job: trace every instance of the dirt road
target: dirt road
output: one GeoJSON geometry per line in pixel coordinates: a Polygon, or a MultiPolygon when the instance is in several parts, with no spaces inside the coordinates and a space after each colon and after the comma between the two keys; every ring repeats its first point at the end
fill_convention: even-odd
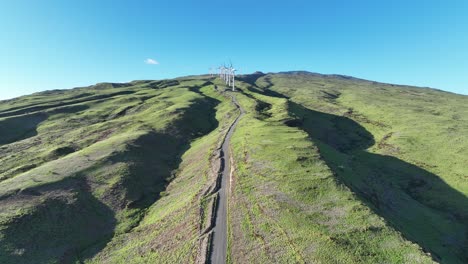
{"type": "Polygon", "coordinates": [[[240,111],[240,113],[229,129],[222,145],[221,158],[221,165],[223,169],[221,178],[220,187],[218,192],[219,196],[218,204],[216,214],[215,226],[213,232],[212,249],[211,251],[210,262],[214,264],[222,264],[226,263],[227,251],[227,219],[228,195],[230,184],[231,170],[229,146],[231,137],[236,126],[240,119],[244,114],[244,111],[237,102],[234,96],[232,96],[232,101],[240,111]]]}

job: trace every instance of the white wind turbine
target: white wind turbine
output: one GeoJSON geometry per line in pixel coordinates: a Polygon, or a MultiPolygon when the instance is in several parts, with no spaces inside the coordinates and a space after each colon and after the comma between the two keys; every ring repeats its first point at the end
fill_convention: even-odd
{"type": "Polygon", "coordinates": [[[233,74],[233,70],[232,63],[230,60],[230,65],[228,69],[228,79],[227,83],[228,87],[230,87],[232,82],[233,74]]]}
{"type": "Polygon", "coordinates": [[[228,84],[228,86],[232,86],[232,91],[235,91],[235,75],[237,70],[238,72],[238,69],[236,69],[232,66],[232,62],[230,62],[230,68],[229,66],[230,76],[230,80],[228,84]]]}
{"type": "Polygon", "coordinates": [[[225,73],[224,75],[224,79],[227,85],[229,82],[229,68],[224,65],[224,73],[225,73]]]}
{"type": "Polygon", "coordinates": [[[233,68],[231,69],[232,75],[232,90],[234,93],[235,89],[235,77],[236,71],[238,71],[237,69],[233,68]]]}
{"type": "Polygon", "coordinates": [[[231,85],[232,68],[230,67],[228,68],[227,69],[227,75],[228,73],[227,78],[227,83],[226,83],[228,87],[231,85]]]}
{"type": "Polygon", "coordinates": [[[225,67],[221,66],[217,69],[219,69],[219,77],[222,79],[224,79],[224,68],[225,67]]]}

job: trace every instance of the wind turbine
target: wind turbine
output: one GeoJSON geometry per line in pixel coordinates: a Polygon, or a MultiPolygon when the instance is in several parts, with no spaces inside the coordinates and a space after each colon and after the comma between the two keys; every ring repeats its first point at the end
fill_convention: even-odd
{"type": "Polygon", "coordinates": [[[223,69],[224,67],[224,79],[226,83],[227,85],[229,81],[229,67],[228,69],[224,63],[223,69]]]}
{"type": "Polygon", "coordinates": [[[227,83],[226,83],[228,87],[231,85],[231,74],[232,76],[231,68],[228,68],[227,71],[228,76],[227,77],[227,83]]]}
{"type": "Polygon", "coordinates": [[[235,89],[235,74],[237,70],[238,69],[233,68],[231,69],[232,75],[232,90],[234,93],[235,89]]]}
{"type": "Polygon", "coordinates": [[[230,61],[230,65],[228,69],[228,75],[229,73],[228,77],[228,81],[227,83],[228,87],[231,86],[232,69],[232,64],[230,61]]]}
{"type": "Polygon", "coordinates": [[[219,69],[219,76],[222,80],[224,77],[224,70],[223,66],[221,66],[217,69],[219,69]]]}
{"type": "Polygon", "coordinates": [[[236,71],[239,71],[232,66],[232,61],[230,61],[230,65],[229,69],[230,73],[228,86],[232,86],[232,91],[235,91],[235,77],[236,71]]]}
{"type": "Polygon", "coordinates": [[[231,60],[230,61],[230,65],[228,69],[228,78],[227,83],[228,87],[230,87],[233,81],[233,79],[232,81],[234,75],[233,68],[231,60]]]}

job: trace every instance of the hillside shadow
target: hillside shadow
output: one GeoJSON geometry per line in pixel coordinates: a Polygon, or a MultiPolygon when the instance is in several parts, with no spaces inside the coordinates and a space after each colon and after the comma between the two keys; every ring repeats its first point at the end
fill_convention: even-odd
{"type": "Polygon", "coordinates": [[[0,245],[0,263],[50,263],[54,262],[65,263],[74,263],[81,260],[80,253],[82,249],[92,247],[95,253],[104,247],[111,240],[116,224],[115,214],[110,208],[92,195],[91,190],[84,177],[75,177],[33,188],[29,188],[10,198],[20,201],[33,201],[39,199],[45,199],[31,211],[16,218],[1,232],[3,236],[0,245]]]}
{"type": "Polygon", "coordinates": [[[114,93],[89,96],[84,98],[78,97],[77,96],[69,98],[64,101],[60,101],[62,100],[48,102],[44,104],[36,104],[20,107],[16,107],[1,111],[0,112],[0,117],[6,117],[26,114],[40,111],[44,111],[55,108],[67,106],[72,107],[77,104],[99,100],[105,99],[109,99],[116,96],[129,95],[134,93],[137,91],[120,91],[114,93]]]}
{"type": "MultiPolygon", "coordinates": [[[[142,210],[150,206],[160,198],[167,186],[175,176],[176,169],[181,165],[183,154],[189,149],[192,141],[209,133],[218,127],[219,124],[216,118],[216,106],[221,102],[213,98],[208,97],[199,91],[199,86],[190,87],[191,91],[201,94],[203,98],[195,100],[188,109],[180,110],[182,115],[164,130],[159,132],[153,131],[140,137],[127,147],[127,150],[112,157],[111,160],[113,163],[124,162],[130,164],[129,171],[125,176],[122,182],[122,186],[125,190],[125,199],[128,203],[122,206],[133,209],[138,209],[142,210]]],[[[135,222],[136,225],[141,219],[135,222]]]]}
{"type": "Polygon", "coordinates": [[[40,123],[47,119],[48,115],[44,113],[37,113],[37,114],[15,117],[10,118],[0,121],[0,145],[7,144],[26,139],[37,135],[37,128],[40,123]]]}
{"type": "Polygon", "coordinates": [[[54,109],[48,112],[39,112],[31,114],[11,117],[0,120],[0,145],[13,143],[22,140],[32,137],[36,136],[38,133],[37,129],[40,124],[51,116],[58,114],[67,113],[75,113],[84,110],[89,107],[85,105],[76,105],[74,106],[70,106],[54,109]]]}
{"type": "MultiPolygon", "coordinates": [[[[189,147],[189,140],[171,134],[161,133],[154,131],[140,137],[129,145],[125,151],[111,157],[110,162],[115,163],[125,162],[128,166],[128,171],[123,176],[121,183],[119,192],[124,193],[123,202],[120,206],[120,210],[127,209],[136,209],[143,210],[147,208],[159,199],[162,193],[175,175],[173,173],[178,167],[182,161],[182,156],[189,147]]],[[[131,228],[136,226],[141,219],[136,220],[131,228]]]]}
{"type": "Polygon", "coordinates": [[[272,90],[264,90],[253,86],[250,91],[266,95],[288,99],[288,112],[296,119],[285,121],[286,125],[300,128],[308,133],[311,140],[318,146],[321,156],[337,177],[338,181],[348,186],[358,197],[378,214],[385,218],[391,225],[402,233],[406,238],[419,244],[426,252],[430,252],[433,259],[445,263],[468,263],[468,254],[466,250],[468,246],[468,197],[446,184],[440,177],[417,166],[413,165],[394,157],[371,153],[365,150],[375,144],[374,136],[358,123],[349,118],[311,110],[293,102],[287,97],[272,90]]]}
{"type": "MultiPolygon", "coordinates": [[[[69,178],[62,181],[24,190],[15,195],[3,199],[11,199],[41,199],[35,211],[26,213],[10,223],[1,226],[0,237],[0,263],[81,263],[99,253],[114,236],[115,226],[128,219],[133,224],[123,231],[128,232],[137,225],[144,215],[145,210],[160,198],[182,162],[182,155],[189,149],[192,140],[209,133],[218,127],[215,107],[221,102],[205,95],[192,102],[188,109],[181,109],[179,117],[163,131],[151,131],[128,144],[126,150],[112,156],[106,161],[110,164],[123,163],[128,164],[128,170],[117,172],[122,174],[117,184],[107,186],[101,185],[100,190],[105,189],[103,196],[98,199],[94,197],[92,187],[88,186],[85,172],[80,173],[80,177],[69,178]],[[50,199],[42,200],[44,193],[50,193],[50,199]],[[117,211],[120,215],[118,223],[115,216],[117,211]]],[[[192,87],[196,93],[201,87],[192,87]]],[[[94,185],[98,182],[94,179],[89,179],[94,185]]],[[[3,200],[0,203],[0,211],[2,207],[3,200]]]]}
{"type": "Polygon", "coordinates": [[[208,134],[219,126],[219,122],[216,118],[216,107],[222,102],[214,98],[207,96],[199,90],[204,87],[213,84],[210,82],[206,82],[200,86],[193,86],[189,87],[190,91],[200,94],[203,98],[196,101],[194,103],[191,107],[192,110],[188,111],[181,119],[176,122],[177,125],[182,128],[185,134],[192,134],[192,136],[199,137],[208,134]]]}
{"type": "Polygon", "coordinates": [[[374,142],[372,135],[357,123],[345,117],[331,115],[307,109],[290,101],[290,114],[294,115],[300,120],[298,124],[310,137],[317,145],[324,160],[342,182],[352,189],[360,198],[372,207],[375,211],[386,219],[407,238],[418,243],[424,249],[432,253],[433,259],[446,263],[467,263],[468,257],[465,250],[468,244],[467,238],[468,222],[468,200],[466,196],[450,187],[436,175],[418,167],[391,156],[387,156],[366,152],[366,148],[372,146],[374,142]]]}
{"type": "Polygon", "coordinates": [[[267,75],[261,72],[256,72],[252,74],[250,74],[237,76],[236,78],[243,82],[250,84],[255,85],[256,81],[260,78],[267,75]]]}

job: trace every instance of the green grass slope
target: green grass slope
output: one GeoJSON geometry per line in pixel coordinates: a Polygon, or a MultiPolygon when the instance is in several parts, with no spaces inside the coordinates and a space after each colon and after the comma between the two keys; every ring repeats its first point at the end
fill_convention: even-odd
{"type": "Polygon", "coordinates": [[[284,73],[244,77],[243,92],[244,104],[251,109],[251,117],[244,120],[236,136],[234,147],[239,168],[232,212],[233,230],[231,238],[234,262],[256,261],[261,262],[280,258],[289,259],[295,257],[300,262],[312,259],[322,263],[366,262],[415,263],[428,261],[417,247],[409,246],[409,241],[417,244],[435,260],[445,263],[467,263],[468,229],[467,169],[468,143],[465,137],[468,133],[468,97],[434,90],[381,84],[348,77],[301,73],[284,73]],[[236,242],[242,239],[251,241],[245,245],[236,242]]]}
{"type": "Polygon", "coordinates": [[[235,117],[236,112],[234,107],[226,97],[222,96],[211,85],[198,90],[204,95],[220,102],[216,107],[216,114],[215,119],[219,121],[219,125],[217,129],[193,142],[182,157],[182,161],[177,170],[174,180],[169,184],[164,192],[164,196],[149,208],[139,225],[130,231],[115,236],[105,248],[92,259],[88,263],[195,263],[200,260],[200,235],[204,229],[207,213],[200,214],[200,210],[209,210],[205,204],[205,198],[203,194],[207,186],[213,183],[212,170],[212,156],[214,151],[218,146],[225,132],[235,117]]]}
{"type": "MultiPolygon", "coordinates": [[[[257,74],[238,76],[238,92],[232,93],[246,112],[234,132],[231,143],[234,172],[231,183],[228,218],[228,263],[433,263],[467,263],[468,233],[468,97],[430,89],[383,84],[344,76],[290,72],[275,74],[257,74]]],[[[160,81],[136,81],[124,84],[106,83],[76,89],[48,91],[0,102],[0,263],[200,263],[204,261],[216,195],[213,190],[219,165],[217,150],[225,132],[238,113],[219,79],[205,76],[194,76],[160,81]]]]}
{"type": "MultiPolygon", "coordinates": [[[[203,180],[203,174],[195,175],[197,160],[186,161],[183,155],[195,140],[215,130],[218,126],[217,107],[222,102],[205,90],[215,93],[213,87],[204,80],[187,78],[174,81],[143,81],[124,84],[101,84],[91,87],[62,91],[54,91],[36,94],[0,103],[0,200],[0,263],[68,263],[90,259],[103,249],[110,241],[150,222],[152,209],[151,205],[170,192],[166,187],[173,178],[178,176],[179,165],[191,168],[183,171],[185,176],[203,180]]],[[[198,148],[201,159],[209,149],[198,148]]],[[[193,193],[183,196],[185,200],[192,198],[193,193]]],[[[196,185],[204,186],[204,181],[197,181],[196,185]]],[[[162,221],[151,219],[155,224],[162,221]]],[[[173,202],[183,202],[174,198],[173,202]]],[[[156,213],[154,217],[162,217],[156,213]]]]}

